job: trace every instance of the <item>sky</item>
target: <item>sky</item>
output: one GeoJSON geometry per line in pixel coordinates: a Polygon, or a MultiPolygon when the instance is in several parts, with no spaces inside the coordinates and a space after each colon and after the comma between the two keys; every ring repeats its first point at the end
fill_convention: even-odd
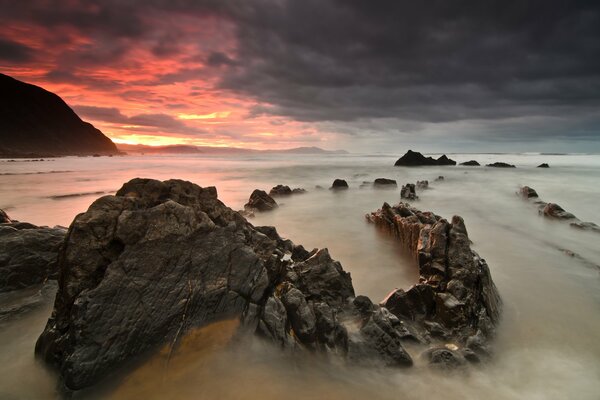
{"type": "Polygon", "coordinates": [[[483,151],[600,152],[600,1],[558,0],[531,1],[445,0],[430,1],[298,0],[0,0],[0,72],[57,93],[85,120],[94,124],[116,142],[156,145],[185,144],[272,149],[307,146],[363,152],[395,153],[410,148],[423,151],[483,151]]]}

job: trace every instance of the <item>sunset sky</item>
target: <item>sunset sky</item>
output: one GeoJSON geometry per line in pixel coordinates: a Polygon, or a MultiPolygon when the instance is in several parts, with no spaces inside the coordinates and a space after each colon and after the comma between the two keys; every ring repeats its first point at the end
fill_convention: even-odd
{"type": "Polygon", "coordinates": [[[0,0],[0,72],[56,92],[80,115],[118,143],[187,144],[275,149],[308,146],[355,151],[393,151],[410,147],[432,151],[600,151],[600,3],[596,1],[425,1],[243,0],[188,1],[184,0],[117,0],[95,1],[73,0],[0,0]]]}

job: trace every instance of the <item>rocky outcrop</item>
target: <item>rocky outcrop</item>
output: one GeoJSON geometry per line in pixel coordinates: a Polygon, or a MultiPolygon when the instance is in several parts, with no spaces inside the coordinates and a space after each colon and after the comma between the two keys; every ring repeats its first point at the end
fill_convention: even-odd
{"type": "Polygon", "coordinates": [[[429,188],[429,184],[428,180],[423,180],[421,181],[417,181],[416,183],[416,187],[420,189],[427,189],[429,188]]]}
{"type": "Polygon", "coordinates": [[[537,168],[549,168],[549,165],[547,163],[543,163],[539,165],[538,164],[537,168]]]}
{"type": "Polygon", "coordinates": [[[516,168],[515,165],[512,165],[507,163],[501,162],[495,162],[493,163],[485,165],[488,167],[503,168],[516,168]]]}
{"type": "Polygon", "coordinates": [[[335,190],[342,190],[347,189],[349,188],[348,184],[345,180],[341,179],[335,179],[330,188],[330,189],[335,190]]]}
{"type": "Polygon", "coordinates": [[[376,178],[373,184],[376,187],[397,187],[397,183],[396,180],[384,178],[376,178]]]}
{"type": "Polygon", "coordinates": [[[392,292],[381,304],[414,332],[412,336],[428,342],[438,341],[455,344],[456,350],[449,349],[452,353],[433,351],[429,356],[432,363],[448,358],[452,364],[454,359],[476,359],[486,356],[489,352],[488,342],[494,335],[501,314],[501,299],[493,282],[486,262],[470,248],[470,242],[464,222],[461,217],[454,216],[450,222],[430,212],[422,212],[403,202],[391,208],[386,202],[381,209],[368,215],[368,220],[397,237],[402,246],[414,259],[418,266],[420,275],[419,283],[407,290],[400,289],[392,292]]]}
{"type": "Polygon", "coordinates": [[[261,212],[266,211],[270,211],[279,207],[275,200],[264,191],[257,189],[252,192],[248,202],[244,205],[244,209],[248,212],[260,211],[261,212]]]}
{"type": "Polygon", "coordinates": [[[241,320],[240,332],[257,334],[283,348],[334,354],[357,363],[399,366],[409,366],[413,361],[400,342],[410,335],[395,315],[365,298],[355,298],[350,276],[326,249],[308,251],[280,237],[274,227],[255,227],[218,200],[215,187],[202,188],[189,182],[172,180],[162,182],[148,179],[135,179],[125,184],[114,196],[104,196],[95,201],[86,212],[77,216],[69,229],[59,260],[60,278],[53,312],[36,345],[36,355],[57,368],[67,388],[78,389],[91,385],[137,356],[168,343],[172,352],[187,331],[215,321],[234,318],[241,320]]]}
{"type": "Polygon", "coordinates": [[[34,225],[17,221],[0,224],[0,292],[20,289],[42,283],[49,279],[56,279],[58,271],[57,262],[58,253],[67,231],[61,228],[38,227],[34,225]]]}
{"type": "Polygon", "coordinates": [[[536,191],[532,188],[528,186],[523,186],[520,190],[520,194],[522,197],[527,199],[532,198],[537,198],[539,197],[536,191]]]}
{"type": "Polygon", "coordinates": [[[409,200],[415,200],[419,198],[416,194],[415,184],[407,183],[407,184],[402,186],[401,191],[401,198],[409,200]]]}
{"type": "Polygon", "coordinates": [[[409,150],[404,155],[395,162],[394,166],[439,166],[456,165],[455,161],[450,159],[445,155],[440,156],[437,160],[431,157],[425,157],[420,153],[409,150]]]}
{"type": "Polygon", "coordinates": [[[117,154],[118,150],[113,142],[100,131],[89,123],[82,121],[68,105],[58,96],[39,87],[16,80],[6,75],[0,74],[0,155],[11,156],[28,156],[80,154],[117,154]]]}
{"type": "Polygon", "coordinates": [[[479,164],[476,160],[472,160],[468,161],[465,162],[459,164],[461,165],[464,166],[480,166],[480,162],[479,164]]]}
{"type": "Polygon", "coordinates": [[[289,186],[280,184],[272,188],[269,193],[269,196],[273,197],[282,196],[286,196],[294,194],[301,194],[306,192],[306,190],[302,188],[297,188],[291,189],[289,186]]]}

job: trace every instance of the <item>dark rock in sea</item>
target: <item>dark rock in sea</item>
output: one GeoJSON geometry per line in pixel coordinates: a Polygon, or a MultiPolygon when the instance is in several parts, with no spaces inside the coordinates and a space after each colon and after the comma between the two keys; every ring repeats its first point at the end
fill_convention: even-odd
{"type": "Polygon", "coordinates": [[[436,181],[440,181],[444,180],[444,176],[439,176],[434,180],[436,181]]]}
{"type": "Polygon", "coordinates": [[[285,185],[280,184],[272,188],[269,193],[269,196],[273,197],[291,195],[292,191],[290,187],[285,185]]]}
{"type": "Polygon", "coordinates": [[[0,223],[10,223],[11,221],[11,220],[8,216],[4,210],[0,209],[0,223]]]}
{"type": "Polygon", "coordinates": [[[376,187],[397,187],[397,183],[396,180],[384,178],[376,178],[372,184],[376,187]]]}
{"type": "Polygon", "coordinates": [[[248,211],[259,211],[261,212],[266,211],[270,211],[278,207],[276,201],[264,191],[257,189],[252,192],[248,202],[244,205],[244,209],[248,211]]]}
{"type": "Polygon", "coordinates": [[[543,163],[539,165],[538,164],[537,168],[549,168],[549,165],[547,163],[543,163]]]}
{"type": "Polygon", "coordinates": [[[57,260],[60,247],[66,235],[66,230],[59,228],[38,227],[31,224],[14,221],[10,223],[0,223],[0,292],[20,289],[39,284],[49,279],[56,279],[58,271],[57,260]]]}
{"type": "Polygon", "coordinates": [[[0,155],[13,157],[24,156],[57,155],[101,153],[106,154],[117,154],[118,150],[113,142],[100,131],[90,124],[81,120],[69,106],[58,96],[39,87],[16,80],[4,74],[0,74],[0,155]]]}
{"type": "Polygon", "coordinates": [[[292,190],[292,194],[303,194],[307,192],[304,188],[293,188],[292,190]]]}
{"type": "MultiPolygon", "coordinates": [[[[367,219],[397,237],[403,248],[416,260],[420,275],[419,283],[407,290],[399,289],[391,293],[381,304],[406,324],[412,324],[412,328],[422,336],[431,340],[438,338],[443,341],[450,340],[458,346],[470,349],[482,357],[488,354],[486,342],[495,335],[495,327],[499,322],[501,310],[501,299],[493,282],[486,262],[470,248],[470,241],[462,217],[454,216],[450,222],[430,212],[422,212],[405,203],[392,207],[385,203],[383,207],[367,216],[367,219]]],[[[430,361],[436,363],[439,355],[439,363],[447,357],[452,364],[456,358],[460,359],[457,354],[432,354],[430,361]]]]}
{"type": "Polygon", "coordinates": [[[488,167],[503,168],[516,168],[515,165],[507,164],[509,163],[500,162],[496,162],[494,163],[489,164],[485,165],[488,167]]]}
{"type": "Polygon", "coordinates": [[[338,190],[341,189],[348,189],[349,187],[346,181],[342,179],[335,179],[330,189],[338,190]]]}
{"type": "Polygon", "coordinates": [[[424,180],[422,181],[417,181],[416,183],[416,187],[420,189],[428,189],[429,185],[429,184],[428,180],[424,180]]]}
{"type": "Polygon", "coordinates": [[[421,153],[408,150],[409,151],[396,161],[395,166],[437,166],[456,165],[455,161],[450,159],[445,155],[440,156],[437,160],[431,157],[424,157],[421,153]]]}
{"type": "Polygon", "coordinates": [[[401,198],[411,200],[415,200],[419,198],[416,194],[415,184],[407,183],[407,184],[402,186],[400,194],[401,194],[401,198]]]}
{"type": "Polygon", "coordinates": [[[566,211],[561,207],[557,204],[553,203],[547,203],[542,212],[542,214],[547,217],[558,219],[576,219],[575,215],[566,211]]]}
{"type": "Polygon", "coordinates": [[[480,162],[479,164],[476,160],[472,160],[468,161],[465,162],[459,164],[461,165],[466,166],[480,166],[480,162]]]}
{"type": "Polygon", "coordinates": [[[104,196],[95,201],[86,212],[77,216],[70,227],[59,259],[60,279],[53,312],[36,345],[36,355],[57,368],[66,388],[74,390],[92,385],[140,355],[168,344],[172,352],[188,331],[222,319],[239,319],[241,333],[255,333],[282,348],[335,354],[354,363],[408,366],[413,361],[400,342],[406,335],[406,330],[396,316],[380,306],[364,307],[370,302],[361,297],[353,303],[354,291],[350,276],[326,249],[308,251],[281,238],[274,227],[255,227],[218,200],[215,187],[202,188],[189,182],[173,180],[163,182],[146,179],[135,179],[125,184],[114,196],[104,196]]]}
{"type": "Polygon", "coordinates": [[[571,227],[576,228],[581,230],[585,230],[597,232],[600,232],[600,226],[592,222],[586,222],[579,221],[575,222],[571,222],[570,225],[571,227]]]}
{"type": "Polygon", "coordinates": [[[537,198],[539,197],[536,191],[532,188],[528,186],[523,186],[520,190],[520,192],[521,196],[528,199],[531,198],[537,198]]]}
{"type": "Polygon", "coordinates": [[[424,357],[426,358],[430,365],[441,368],[449,368],[453,369],[465,365],[467,362],[466,358],[458,351],[449,349],[445,347],[436,347],[438,348],[429,349],[424,353],[424,357]]]}

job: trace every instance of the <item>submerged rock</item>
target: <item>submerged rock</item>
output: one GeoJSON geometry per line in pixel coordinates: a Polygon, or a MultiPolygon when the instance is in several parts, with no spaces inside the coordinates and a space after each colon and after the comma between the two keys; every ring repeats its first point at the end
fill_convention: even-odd
{"type": "Polygon", "coordinates": [[[15,221],[11,223],[0,223],[0,292],[15,290],[42,283],[49,279],[56,279],[58,271],[57,262],[58,253],[67,231],[61,228],[38,227],[32,224],[15,221]]]}
{"type": "Polygon", "coordinates": [[[539,165],[538,164],[537,168],[549,168],[549,165],[547,163],[543,163],[539,165]]]}
{"type": "Polygon", "coordinates": [[[507,164],[509,163],[500,162],[496,162],[494,163],[489,164],[485,165],[488,167],[503,168],[516,168],[515,165],[507,164]]]}
{"type": "Polygon", "coordinates": [[[272,197],[282,196],[286,196],[294,194],[301,194],[306,192],[306,190],[302,188],[297,188],[291,189],[289,186],[280,184],[274,187],[270,190],[269,195],[272,197]]]}
{"type": "Polygon", "coordinates": [[[560,206],[554,203],[548,203],[542,211],[543,215],[547,217],[558,219],[576,219],[575,215],[566,211],[560,206]]]}
{"type": "Polygon", "coordinates": [[[520,190],[520,192],[521,196],[528,199],[531,198],[537,198],[539,197],[536,191],[532,188],[528,186],[523,186],[520,190]]]}
{"type": "Polygon", "coordinates": [[[437,166],[456,165],[455,161],[450,159],[445,155],[440,156],[437,160],[431,157],[426,157],[420,153],[409,150],[404,155],[395,162],[394,166],[437,166]]]}
{"type": "Polygon", "coordinates": [[[11,221],[10,219],[4,210],[0,209],[0,223],[10,223],[11,221]]]}
{"type": "Polygon", "coordinates": [[[402,186],[401,191],[401,198],[411,200],[415,200],[419,198],[416,194],[415,184],[407,183],[407,184],[402,186]]]}
{"type": "Polygon", "coordinates": [[[434,180],[436,181],[440,181],[444,180],[444,176],[439,176],[434,180]]]}
{"type": "Polygon", "coordinates": [[[570,225],[571,227],[576,228],[582,230],[587,230],[596,232],[600,232],[600,226],[592,222],[588,222],[579,221],[575,222],[571,222],[570,225]]]}
{"type": "Polygon", "coordinates": [[[428,189],[429,185],[429,184],[428,180],[424,180],[422,181],[417,181],[416,183],[416,187],[420,189],[428,189]]]}
{"type": "Polygon", "coordinates": [[[187,331],[216,321],[235,318],[241,321],[240,332],[255,333],[283,348],[331,353],[359,363],[407,366],[413,361],[400,342],[406,335],[406,330],[395,316],[380,306],[364,307],[371,300],[360,298],[353,302],[354,292],[350,275],[324,249],[308,251],[279,236],[274,227],[255,227],[218,200],[215,187],[204,188],[181,180],[158,181],[147,179],[135,179],[125,184],[114,196],[104,196],[95,201],[86,212],[77,216],[70,227],[59,259],[60,279],[53,312],[36,345],[36,355],[59,369],[64,385],[70,389],[79,389],[93,384],[137,356],[168,343],[173,351],[187,331]]]}
{"type": "Polygon", "coordinates": [[[384,178],[376,178],[373,184],[375,187],[379,186],[388,187],[392,186],[393,187],[397,187],[397,183],[396,180],[384,178]]]}
{"type": "Polygon", "coordinates": [[[345,180],[341,179],[335,179],[330,189],[338,190],[341,189],[347,189],[349,188],[348,184],[345,180]]]}
{"type": "Polygon", "coordinates": [[[252,192],[248,202],[244,206],[245,210],[250,211],[270,211],[278,207],[278,205],[275,200],[264,191],[257,189],[252,192]]]}
{"type": "Polygon", "coordinates": [[[480,166],[480,163],[475,160],[471,160],[469,161],[465,161],[467,162],[460,163],[460,165],[467,166],[480,166]]]}
{"type": "MultiPolygon", "coordinates": [[[[412,255],[418,265],[420,276],[419,283],[407,290],[399,289],[392,292],[381,304],[422,337],[428,340],[449,340],[464,348],[469,348],[479,356],[487,356],[487,341],[493,337],[500,318],[501,308],[501,299],[492,279],[486,262],[470,248],[470,242],[462,217],[454,216],[450,222],[430,212],[422,212],[405,203],[401,203],[393,207],[384,202],[383,208],[367,215],[367,219],[397,237],[404,249],[412,255]]],[[[433,351],[430,355],[430,363],[453,363],[463,359],[458,354],[433,351]]]]}

